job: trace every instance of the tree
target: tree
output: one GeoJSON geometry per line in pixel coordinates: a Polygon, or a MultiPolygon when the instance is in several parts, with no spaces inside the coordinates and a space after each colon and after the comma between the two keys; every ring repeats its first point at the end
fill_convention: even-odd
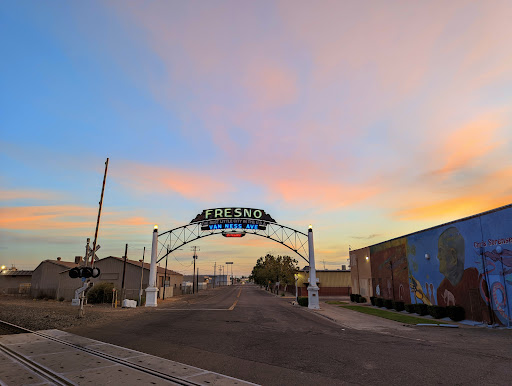
{"type": "Polygon", "coordinates": [[[297,260],[293,259],[289,256],[281,256],[279,255],[276,257],[268,253],[265,257],[260,257],[253,268],[250,278],[253,281],[257,284],[264,286],[269,287],[273,284],[279,283],[285,286],[285,291],[287,285],[295,282],[294,274],[298,271],[297,260]]]}

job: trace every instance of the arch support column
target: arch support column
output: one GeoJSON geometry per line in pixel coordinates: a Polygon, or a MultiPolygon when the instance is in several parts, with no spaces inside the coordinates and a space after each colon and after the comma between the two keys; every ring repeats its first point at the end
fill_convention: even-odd
{"type": "Polygon", "coordinates": [[[158,288],[157,287],[157,260],[158,238],[158,228],[155,224],[155,226],[152,237],[151,261],[150,266],[149,280],[149,284],[145,291],[146,291],[146,300],[145,307],[157,307],[158,288]]]}
{"type": "Polygon", "coordinates": [[[313,230],[311,225],[309,226],[308,235],[309,261],[310,272],[309,275],[308,296],[308,309],[319,309],[319,298],[318,294],[319,292],[319,288],[317,284],[316,271],[315,258],[314,253],[313,230]]]}

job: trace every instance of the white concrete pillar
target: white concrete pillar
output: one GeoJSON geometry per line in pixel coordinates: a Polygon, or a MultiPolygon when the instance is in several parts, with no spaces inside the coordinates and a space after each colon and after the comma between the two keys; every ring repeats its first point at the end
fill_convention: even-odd
{"type": "Polygon", "coordinates": [[[151,258],[149,278],[149,285],[146,289],[146,300],[145,307],[156,307],[157,305],[158,290],[157,285],[157,261],[158,239],[158,227],[159,226],[155,225],[153,233],[151,254],[151,258]]]}
{"type": "Polygon", "coordinates": [[[313,232],[311,224],[309,227],[308,234],[309,260],[309,267],[310,271],[309,275],[308,296],[308,309],[319,309],[319,295],[318,297],[319,287],[317,286],[316,269],[314,251],[313,232]]]}

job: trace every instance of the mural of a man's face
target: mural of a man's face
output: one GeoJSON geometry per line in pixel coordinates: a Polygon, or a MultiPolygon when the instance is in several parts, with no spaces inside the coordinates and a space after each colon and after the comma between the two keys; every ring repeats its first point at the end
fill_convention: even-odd
{"type": "Polygon", "coordinates": [[[463,276],[465,255],[464,239],[456,227],[450,227],[441,234],[438,241],[438,258],[440,263],[439,270],[450,282],[454,286],[458,284],[463,276]]]}

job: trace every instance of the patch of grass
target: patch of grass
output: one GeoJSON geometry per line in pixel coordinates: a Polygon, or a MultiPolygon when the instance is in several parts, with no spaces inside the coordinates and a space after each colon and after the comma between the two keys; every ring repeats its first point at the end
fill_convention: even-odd
{"type": "Polygon", "coordinates": [[[325,303],[330,304],[341,305],[345,305],[349,304],[348,302],[340,301],[325,301],[325,303]]]}
{"type": "Polygon", "coordinates": [[[438,324],[440,321],[435,321],[402,314],[384,310],[361,306],[345,305],[347,306],[339,306],[341,307],[353,310],[359,312],[392,320],[408,324],[416,324],[421,323],[438,324]]]}

